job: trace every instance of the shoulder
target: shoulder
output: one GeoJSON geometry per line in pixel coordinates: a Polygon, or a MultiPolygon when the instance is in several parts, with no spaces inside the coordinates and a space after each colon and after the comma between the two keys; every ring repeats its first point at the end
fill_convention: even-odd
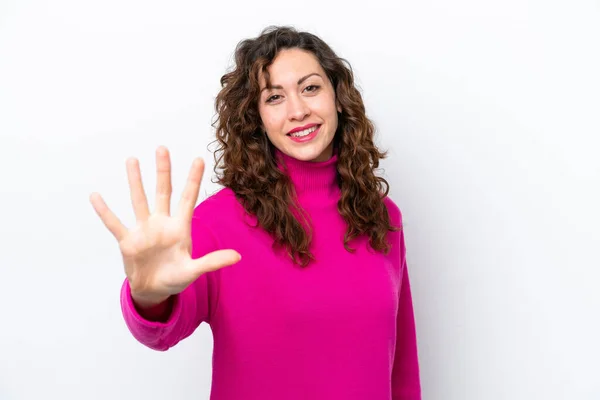
{"type": "Polygon", "coordinates": [[[214,251],[220,249],[219,238],[221,234],[220,227],[226,226],[223,216],[231,215],[232,205],[229,195],[225,190],[221,189],[200,202],[194,209],[191,222],[191,252],[192,258],[197,258],[214,251]]]}
{"type": "Polygon", "coordinates": [[[193,218],[202,220],[206,222],[213,222],[217,223],[226,218],[236,216],[243,209],[236,197],[235,193],[229,188],[222,188],[199,203],[195,208],[193,214],[193,218]]]}
{"type": "Polygon", "coordinates": [[[229,236],[231,232],[239,228],[241,220],[243,222],[243,209],[237,200],[234,192],[228,188],[224,188],[211,195],[199,203],[194,209],[191,222],[192,256],[196,258],[208,253],[222,248],[223,244],[222,239],[229,236]]]}
{"type": "Polygon", "coordinates": [[[402,226],[402,213],[398,205],[388,196],[386,196],[383,201],[388,211],[389,216],[391,224],[395,226],[402,226]]]}

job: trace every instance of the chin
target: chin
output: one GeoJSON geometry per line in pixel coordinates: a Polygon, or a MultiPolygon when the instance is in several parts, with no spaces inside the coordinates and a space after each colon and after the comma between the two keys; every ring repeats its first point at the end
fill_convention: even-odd
{"type": "Polygon", "coordinates": [[[305,149],[301,150],[295,149],[290,152],[290,153],[293,158],[303,161],[312,161],[320,157],[323,152],[326,149],[305,149]]]}

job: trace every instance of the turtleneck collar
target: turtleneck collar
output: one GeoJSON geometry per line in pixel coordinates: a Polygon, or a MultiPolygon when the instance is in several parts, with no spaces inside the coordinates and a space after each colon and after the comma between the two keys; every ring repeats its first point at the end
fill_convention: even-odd
{"type": "Polygon", "coordinates": [[[299,197],[324,195],[329,196],[339,193],[339,188],[337,182],[337,164],[338,156],[336,147],[334,149],[332,157],[326,161],[318,162],[298,160],[286,154],[275,148],[275,155],[277,166],[288,175],[294,185],[296,192],[299,197]]]}

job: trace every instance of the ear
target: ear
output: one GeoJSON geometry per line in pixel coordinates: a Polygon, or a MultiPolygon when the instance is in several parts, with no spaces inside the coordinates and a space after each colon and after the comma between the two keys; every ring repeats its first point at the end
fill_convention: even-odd
{"type": "Polygon", "coordinates": [[[342,113],[342,109],[341,105],[337,99],[336,102],[336,106],[338,113],[342,113]]]}

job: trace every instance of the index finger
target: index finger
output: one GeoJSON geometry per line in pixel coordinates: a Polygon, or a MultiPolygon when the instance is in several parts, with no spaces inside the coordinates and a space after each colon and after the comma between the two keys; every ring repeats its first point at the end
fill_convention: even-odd
{"type": "Polygon", "coordinates": [[[192,164],[188,178],[179,204],[178,211],[179,216],[186,221],[191,221],[191,220],[198,196],[201,182],[204,171],[204,161],[200,158],[196,158],[192,164]]]}

